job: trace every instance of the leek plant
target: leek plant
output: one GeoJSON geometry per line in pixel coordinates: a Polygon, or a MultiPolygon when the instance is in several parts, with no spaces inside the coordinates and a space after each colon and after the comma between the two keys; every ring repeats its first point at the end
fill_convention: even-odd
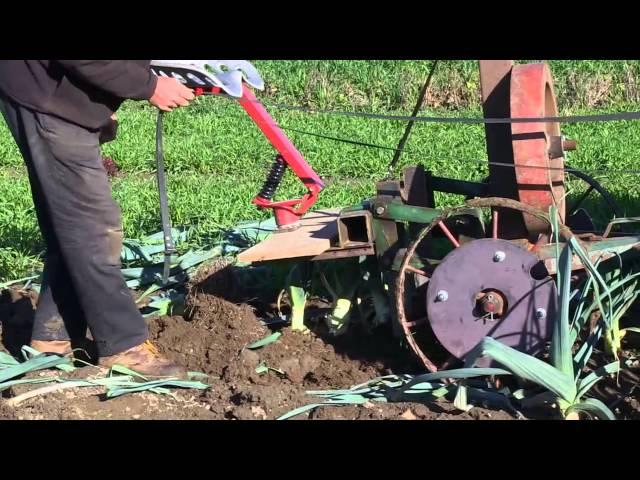
{"type": "Polygon", "coordinates": [[[356,294],[362,282],[362,277],[359,264],[352,261],[343,262],[339,265],[334,265],[329,270],[318,265],[318,273],[323,286],[330,296],[332,300],[332,311],[326,316],[326,323],[330,333],[337,336],[346,332],[351,318],[353,304],[356,300],[356,294]],[[332,278],[330,283],[327,277],[332,278]]]}
{"type": "Polygon", "coordinates": [[[307,291],[305,287],[308,282],[308,276],[306,275],[306,265],[299,263],[292,267],[287,279],[286,291],[290,300],[291,308],[291,330],[305,333],[309,331],[304,322],[304,316],[307,298],[307,291]]]}

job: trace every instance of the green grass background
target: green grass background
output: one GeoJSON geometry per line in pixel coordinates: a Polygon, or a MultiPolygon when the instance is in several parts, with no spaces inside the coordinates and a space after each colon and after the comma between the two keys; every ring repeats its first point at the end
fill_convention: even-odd
{"type": "MultiPolygon", "coordinates": [[[[250,202],[260,188],[275,152],[238,105],[226,98],[199,98],[191,107],[166,115],[165,146],[171,212],[174,224],[194,227],[194,242],[204,244],[218,230],[243,220],[264,217],[250,202]]],[[[268,86],[258,97],[269,102],[308,106],[314,108],[409,115],[433,61],[318,61],[254,61],[268,86]]],[[[113,181],[113,191],[122,208],[126,235],[135,239],[161,229],[154,172],[154,144],[155,110],[143,102],[128,102],[119,110],[120,128],[118,140],[104,147],[104,154],[112,157],[121,169],[121,175],[113,181]]],[[[23,161],[4,123],[0,123],[0,281],[19,277],[37,268],[43,247],[35,219],[23,161]]],[[[550,61],[561,115],[640,110],[640,61],[550,61]]],[[[394,152],[360,147],[291,132],[290,138],[318,173],[329,181],[321,196],[319,207],[351,205],[374,193],[374,182],[383,177],[394,152]]],[[[399,166],[422,163],[438,175],[468,180],[480,180],[487,174],[484,126],[416,123],[399,166]]],[[[562,127],[563,134],[578,141],[578,150],[569,154],[568,161],[575,167],[587,170],[640,170],[640,122],[567,124],[562,127]]],[[[422,114],[481,116],[479,75],[476,61],[440,61],[422,114]]],[[[405,127],[403,122],[332,116],[269,108],[273,116],[284,127],[395,147],[405,127]]],[[[625,208],[627,216],[640,213],[638,175],[598,175],[599,179],[625,208]]],[[[288,177],[279,195],[283,198],[301,194],[298,183],[288,177]]],[[[440,195],[437,200],[443,204],[459,203],[461,198],[440,195]]],[[[569,183],[573,195],[585,188],[580,182],[569,183]]]]}

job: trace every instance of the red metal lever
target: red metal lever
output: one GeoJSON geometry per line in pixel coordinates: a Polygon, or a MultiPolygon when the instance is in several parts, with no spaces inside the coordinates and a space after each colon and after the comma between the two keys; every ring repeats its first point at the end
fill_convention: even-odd
{"type": "MultiPolygon", "coordinates": [[[[269,141],[280,154],[287,165],[291,169],[307,188],[308,192],[300,199],[273,202],[257,195],[252,202],[260,208],[273,208],[277,227],[293,226],[302,217],[317,200],[320,192],[326,187],[320,178],[292,143],[248,87],[243,84],[243,96],[238,99],[239,103],[256,124],[269,141]]],[[[207,91],[202,88],[196,88],[193,93],[200,95],[207,93],[217,94],[221,92],[220,88],[214,87],[207,91]]]]}

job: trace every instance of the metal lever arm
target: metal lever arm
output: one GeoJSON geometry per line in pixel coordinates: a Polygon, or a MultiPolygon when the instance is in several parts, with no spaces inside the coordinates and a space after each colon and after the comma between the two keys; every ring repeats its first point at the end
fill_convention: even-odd
{"type": "MultiPolygon", "coordinates": [[[[302,217],[317,200],[319,194],[325,187],[323,182],[256,97],[249,87],[243,85],[242,97],[238,99],[239,103],[277,151],[286,164],[295,174],[307,188],[307,193],[298,199],[273,202],[259,194],[253,199],[253,203],[261,208],[273,208],[277,226],[282,227],[294,224],[302,217]]],[[[195,89],[195,95],[220,94],[222,89],[218,87],[213,87],[208,89],[200,88],[195,89]]]]}
{"type": "Polygon", "coordinates": [[[253,203],[262,208],[273,208],[278,227],[295,223],[317,200],[319,192],[324,189],[324,183],[280,128],[248,87],[244,86],[243,95],[238,101],[274,147],[280,154],[287,165],[296,175],[308,189],[307,193],[300,199],[276,202],[265,199],[258,195],[254,198],[253,203]]]}
{"type": "Polygon", "coordinates": [[[158,187],[160,203],[160,209],[164,243],[165,248],[164,253],[164,263],[162,281],[163,286],[167,285],[170,272],[172,256],[176,253],[172,235],[172,227],[168,204],[163,148],[163,111],[158,111],[156,130],[156,152],[157,174],[158,187]]]}
{"type": "Polygon", "coordinates": [[[262,90],[264,83],[258,72],[249,62],[238,60],[152,60],[151,69],[155,75],[175,78],[194,90],[196,95],[225,93],[237,99],[239,103],[277,151],[287,167],[291,169],[307,188],[307,193],[298,199],[275,202],[259,194],[253,199],[253,203],[261,208],[272,208],[279,227],[295,224],[317,200],[319,192],[325,188],[323,182],[284,133],[247,85],[262,90]]]}

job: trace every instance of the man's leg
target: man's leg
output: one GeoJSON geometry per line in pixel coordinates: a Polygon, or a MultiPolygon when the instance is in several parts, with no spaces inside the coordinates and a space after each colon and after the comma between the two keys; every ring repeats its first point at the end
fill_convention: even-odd
{"type": "Polygon", "coordinates": [[[19,113],[14,104],[4,98],[0,98],[0,109],[12,132],[25,161],[30,182],[32,195],[38,222],[46,247],[46,255],[44,266],[42,283],[35,314],[32,335],[32,346],[39,350],[43,347],[52,353],[66,354],[71,350],[70,339],[86,339],[87,324],[62,258],[38,176],[32,164],[30,151],[22,140],[22,129],[19,113]]]}
{"type": "Polygon", "coordinates": [[[46,252],[41,289],[35,314],[32,337],[32,346],[38,349],[38,343],[47,342],[50,351],[62,354],[62,350],[69,349],[70,345],[62,345],[73,340],[86,340],[87,324],[86,319],[64,261],[51,221],[51,216],[36,172],[28,155],[26,162],[29,173],[32,194],[38,220],[46,245],[46,252]],[[56,351],[50,349],[56,347],[52,342],[59,342],[59,347],[56,351]]]}
{"type": "Polygon", "coordinates": [[[122,238],[119,209],[112,198],[106,173],[102,167],[97,132],[93,132],[48,115],[40,114],[21,109],[27,143],[32,153],[31,161],[38,176],[49,211],[55,235],[72,284],[75,288],[79,302],[86,316],[101,356],[111,356],[143,343],[147,338],[147,328],[127,288],[120,271],[120,257],[122,238]],[[37,150],[41,155],[32,155],[37,150]]]}
{"type": "Polygon", "coordinates": [[[71,349],[72,340],[81,346],[85,343],[87,330],[87,323],[81,308],[59,250],[48,247],[44,266],[42,283],[34,317],[31,346],[41,351],[45,350],[52,353],[68,353],[71,349]]]}
{"type": "Polygon", "coordinates": [[[119,208],[112,198],[107,175],[102,166],[97,132],[90,131],[52,116],[37,113],[17,106],[21,129],[16,134],[30,154],[31,163],[40,183],[62,258],[96,343],[103,364],[120,363],[150,374],[167,375],[183,374],[184,370],[157,355],[151,348],[146,348],[147,327],[132,298],[120,271],[120,255],[122,244],[122,232],[119,208]]]}

